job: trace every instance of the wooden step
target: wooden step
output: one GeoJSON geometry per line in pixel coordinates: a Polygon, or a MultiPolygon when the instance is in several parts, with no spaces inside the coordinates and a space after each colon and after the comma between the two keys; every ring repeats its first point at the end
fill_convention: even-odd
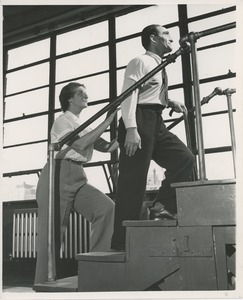
{"type": "Polygon", "coordinates": [[[36,292],[77,292],[78,290],[78,276],[72,276],[74,277],[69,277],[56,280],[57,281],[43,283],[37,284],[34,285],[33,288],[36,292]]]}
{"type": "Polygon", "coordinates": [[[97,291],[121,291],[144,290],[165,277],[177,271],[179,268],[178,260],[176,256],[176,245],[175,241],[177,229],[175,220],[163,220],[159,221],[126,221],[122,223],[126,228],[126,252],[99,252],[80,254],[76,256],[79,267],[79,274],[78,291],[82,292],[97,291]]]}
{"type": "Polygon", "coordinates": [[[125,221],[123,222],[123,226],[130,227],[165,227],[176,226],[177,224],[177,220],[141,220],[135,220],[131,221],[125,221]]]}
{"type": "Polygon", "coordinates": [[[229,179],[227,180],[207,180],[191,182],[185,182],[172,184],[172,186],[176,188],[177,205],[178,213],[178,226],[207,226],[235,225],[236,223],[235,213],[236,205],[235,200],[236,196],[235,187],[236,183],[235,179],[229,179]]]}
{"type": "Polygon", "coordinates": [[[110,251],[108,252],[95,252],[83,253],[76,255],[76,259],[79,261],[84,261],[101,262],[125,262],[125,258],[126,256],[125,252],[120,252],[110,251]]]}

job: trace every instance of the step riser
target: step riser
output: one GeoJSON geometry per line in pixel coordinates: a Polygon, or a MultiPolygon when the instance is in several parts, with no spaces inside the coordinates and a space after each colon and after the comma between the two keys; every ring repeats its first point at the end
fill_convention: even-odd
{"type": "Polygon", "coordinates": [[[235,200],[235,184],[208,185],[204,185],[200,186],[180,187],[176,188],[177,203],[178,211],[178,226],[196,226],[200,225],[204,226],[211,225],[235,225],[236,221],[235,216],[236,205],[235,200]]]}
{"type": "Polygon", "coordinates": [[[124,279],[126,278],[125,269],[126,265],[123,263],[101,262],[97,262],[93,263],[86,261],[82,261],[82,263],[79,263],[79,278],[78,291],[82,292],[86,292],[117,291],[121,291],[126,290],[126,283],[124,279]],[[90,278],[89,274],[93,274],[90,278]],[[115,275],[115,280],[113,279],[115,275]]]}

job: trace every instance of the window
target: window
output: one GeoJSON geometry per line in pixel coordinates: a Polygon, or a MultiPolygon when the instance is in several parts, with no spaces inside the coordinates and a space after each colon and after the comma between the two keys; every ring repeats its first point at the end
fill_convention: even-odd
{"type": "Polygon", "coordinates": [[[36,199],[36,188],[38,180],[38,175],[37,173],[35,174],[26,175],[10,177],[6,177],[2,179],[1,194],[1,201],[22,200],[32,200],[36,199]]]}
{"type": "Polygon", "coordinates": [[[59,55],[65,53],[74,51],[79,49],[86,48],[93,45],[106,42],[108,41],[108,22],[106,21],[104,22],[100,22],[90,26],[74,30],[61,34],[57,36],[57,55],[59,55]]]}
{"type": "Polygon", "coordinates": [[[15,144],[19,144],[34,141],[46,139],[47,135],[46,134],[47,130],[48,120],[47,116],[40,116],[42,117],[31,118],[13,122],[6,123],[4,126],[4,146],[7,146],[15,144]],[[18,129],[17,131],[15,130],[18,129]]]}
{"type": "Polygon", "coordinates": [[[230,71],[235,73],[235,48],[233,44],[229,44],[231,45],[226,45],[222,47],[219,47],[215,49],[213,48],[198,52],[198,61],[199,77],[200,79],[219,75],[226,74],[230,71]],[[224,60],[224,63],[222,63],[222,60],[224,60]],[[209,62],[207,63],[204,62],[209,62]]]}
{"type": "Polygon", "coordinates": [[[56,73],[57,77],[56,80],[58,81],[69,80],[97,72],[108,70],[108,47],[103,47],[97,49],[67,57],[57,60],[56,73]]]}
{"type": "Polygon", "coordinates": [[[20,47],[13,49],[8,51],[8,70],[22,66],[26,65],[30,63],[36,62],[40,60],[49,58],[49,52],[50,42],[49,38],[41,41],[33,43],[20,47]],[[31,55],[26,55],[26,53],[31,53],[31,55]]]}
{"type": "Polygon", "coordinates": [[[136,33],[141,32],[142,29],[148,25],[153,24],[160,24],[164,26],[169,23],[178,21],[178,11],[176,5],[153,5],[153,6],[136,11],[116,18],[116,37],[118,38],[136,33]]]}
{"type": "Polygon", "coordinates": [[[40,87],[49,83],[49,66],[48,62],[43,64],[38,65],[28,68],[24,69],[11,73],[7,74],[7,94],[11,94],[38,87],[40,87]]]}
{"type": "Polygon", "coordinates": [[[24,93],[8,97],[5,98],[5,120],[11,119],[14,118],[21,117],[36,113],[43,112],[48,110],[48,94],[49,90],[46,88],[42,88],[44,89],[39,89],[37,90],[24,93]]]}
{"type": "Polygon", "coordinates": [[[190,4],[188,5],[187,6],[187,10],[188,16],[189,18],[202,15],[208,13],[216,11],[222,9],[227,8],[228,6],[221,4],[206,4],[208,5],[202,4],[190,4]]]}
{"type": "Polygon", "coordinates": [[[99,166],[93,167],[94,166],[85,168],[85,171],[89,179],[89,183],[97,188],[104,193],[109,193],[109,187],[106,179],[104,175],[104,171],[102,167],[103,166],[99,166]],[[95,177],[94,175],[95,173],[95,177]]]}
{"type": "Polygon", "coordinates": [[[17,146],[13,148],[7,148],[3,150],[3,162],[2,169],[4,173],[26,171],[24,170],[38,169],[42,169],[47,161],[47,143],[40,143],[36,144],[21,146],[17,146]]]}
{"type": "MultiPolygon", "coordinates": [[[[62,113],[60,110],[59,95],[62,87],[71,81],[77,81],[86,85],[89,98],[89,106],[81,113],[80,118],[85,122],[114,99],[114,94],[121,95],[124,72],[126,66],[131,59],[146,52],[141,43],[141,30],[146,26],[153,23],[162,25],[168,28],[173,39],[173,52],[179,49],[180,29],[180,24],[188,25],[188,32],[193,31],[197,32],[236,21],[236,11],[229,6],[212,4],[194,4],[186,5],[188,18],[184,15],[181,24],[178,18],[181,5],[167,4],[169,5],[149,5],[145,8],[137,6],[135,12],[133,7],[123,15],[114,13],[108,15],[102,19],[94,19],[92,23],[80,22],[80,26],[74,24],[62,30],[52,31],[49,36],[39,40],[27,40],[25,45],[8,48],[8,65],[5,71],[6,83],[6,93],[4,101],[4,144],[3,157],[4,187],[3,200],[21,200],[34,198],[38,178],[37,171],[42,169],[47,160],[47,152],[49,140],[49,128],[56,117],[62,113]],[[56,44],[56,52],[49,48],[56,44]],[[114,17],[115,23],[109,23],[114,17]],[[116,72],[117,78],[111,77],[116,72]],[[113,32],[115,36],[109,40],[113,32]],[[116,47],[110,47],[114,43],[116,47]],[[115,88],[111,87],[114,82],[115,88]]],[[[200,99],[209,95],[217,86],[223,90],[236,87],[235,76],[236,68],[235,51],[236,28],[199,38],[197,42],[198,69],[200,80],[200,99]]],[[[217,179],[233,177],[232,151],[213,152],[218,147],[229,147],[231,143],[230,137],[227,100],[225,95],[216,95],[209,103],[202,106],[203,122],[203,131],[205,148],[211,149],[212,153],[206,155],[207,175],[208,179],[217,179]]],[[[178,101],[185,103],[185,84],[182,77],[183,63],[182,58],[178,57],[175,63],[171,63],[166,68],[169,80],[169,98],[178,101]]],[[[104,161],[109,161],[112,156],[108,153],[101,153],[94,151],[92,162],[95,166],[85,168],[90,183],[105,192],[110,192],[102,165],[104,161]]],[[[148,176],[147,189],[158,188],[164,176],[164,170],[152,162],[148,176]]],[[[185,143],[187,138],[183,121],[171,130],[185,143]]],[[[182,115],[174,113],[171,118],[169,109],[163,111],[163,117],[167,125],[171,125],[172,120],[182,115]]],[[[116,133],[114,129],[108,128],[103,137],[109,141],[116,133]]],[[[93,129],[104,120],[105,114],[90,125],[93,129]]],[[[236,109],[236,98],[233,94],[232,99],[233,108],[236,109]]],[[[122,116],[119,111],[118,119],[122,116]]]]}
{"type": "MultiPolygon", "coordinates": [[[[205,22],[205,19],[200,20],[189,23],[189,31],[200,32],[216,27],[225,25],[226,24],[234,22],[236,18],[236,12],[235,11],[231,12],[225,13],[224,14],[207,18],[205,22]]],[[[197,48],[207,45],[213,44],[220,43],[224,41],[231,40],[236,38],[236,28],[216,33],[202,37],[197,40],[197,48]]]]}
{"type": "Polygon", "coordinates": [[[204,147],[207,148],[211,148],[224,146],[228,146],[231,144],[230,139],[230,132],[228,116],[227,114],[222,114],[224,115],[215,115],[203,118],[203,125],[204,147]]]}
{"type": "Polygon", "coordinates": [[[145,51],[141,44],[141,39],[140,37],[136,37],[138,38],[131,39],[118,43],[117,44],[117,67],[126,66],[130,60],[136,56],[143,54],[145,51]],[[129,51],[126,50],[129,49],[129,51]]]}
{"type": "Polygon", "coordinates": [[[226,152],[224,153],[219,153],[209,154],[205,155],[205,160],[206,172],[208,180],[221,179],[234,178],[234,169],[232,157],[232,153],[230,152],[226,152]]]}

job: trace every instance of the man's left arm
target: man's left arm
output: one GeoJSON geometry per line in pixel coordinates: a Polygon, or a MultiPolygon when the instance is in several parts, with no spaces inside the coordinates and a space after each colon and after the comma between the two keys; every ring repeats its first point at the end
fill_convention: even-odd
{"type": "Polygon", "coordinates": [[[172,111],[174,111],[178,113],[183,113],[185,111],[186,113],[187,109],[186,107],[183,103],[176,101],[169,100],[168,103],[168,108],[172,108],[172,111]]]}

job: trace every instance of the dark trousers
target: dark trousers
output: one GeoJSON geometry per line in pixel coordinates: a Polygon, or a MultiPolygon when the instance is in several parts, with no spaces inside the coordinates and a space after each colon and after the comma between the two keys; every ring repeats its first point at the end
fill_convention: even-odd
{"type": "Polygon", "coordinates": [[[162,110],[148,106],[138,106],[136,116],[138,129],[141,139],[141,144],[142,148],[137,150],[135,154],[130,157],[125,154],[124,144],[126,132],[123,121],[120,121],[118,132],[118,139],[120,147],[119,168],[119,173],[116,200],[115,211],[114,230],[111,245],[112,248],[123,247],[125,243],[125,229],[122,225],[123,220],[138,220],[146,187],[147,175],[151,160],[153,160],[160,166],[166,169],[165,177],[156,197],[155,202],[160,202],[169,210],[174,213],[176,212],[176,202],[175,189],[170,187],[171,183],[187,181],[191,181],[191,176],[195,160],[194,156],[186,146],[181,142],[177,136],[168,131],[162,119],[161,114],[162,110]]]}

